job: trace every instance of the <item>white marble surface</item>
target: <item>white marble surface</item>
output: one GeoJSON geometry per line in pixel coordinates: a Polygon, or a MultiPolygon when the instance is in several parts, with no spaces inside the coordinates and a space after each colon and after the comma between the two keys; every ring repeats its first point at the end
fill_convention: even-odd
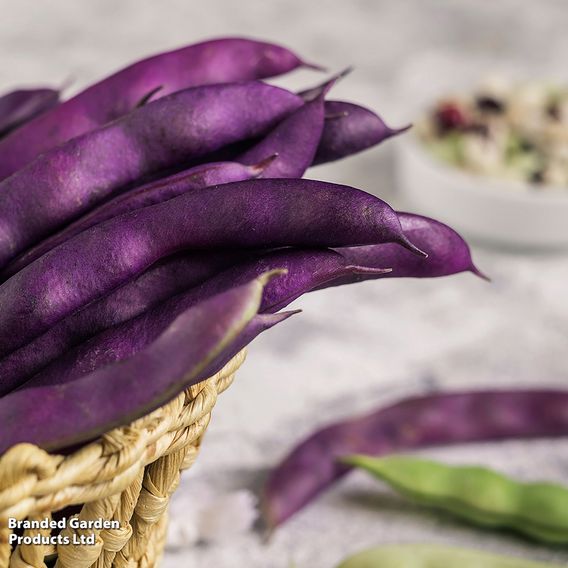
{"type": "MultiPolygon", "coordinates": [[[[220,400],[197,467],[186,475],[181,490],[188,500],[205,493],[257,488],[264,474],[293,444],[317,425],[373,407],[381,402],[429,388],[566,384],[566,338],[568,334],[567,256],[524,256],[476,249],[477,263],[495,279],[490,285],[466,274],[437,281],[385,281],[320,292],[295,302],[305,312],[256,341],[235,385],[220,400]]],[[[397,88],[400,67],[427,49],[510,58],[516,57],[536,67],[563,58],[568,46],[568,11],[563,0],[535,2],[507,0],[496,2],[424,0],[308,2],[301,0],[229,2],[111,0],[76,2],[53,0],[43,2],[2,0],[0,24],[0,89],[17,83],[50,82],[58,84],[73,79],[73,90],[132,59],[162,49],[214,35],[243,34],[262,36],[290,44],[308,57],[336,69],[354,63],[358,70],[336,88],[334,96],[357,100],[378,109],[392,122],[410,120],[397,88]]],[[[426,541],[463,544],[535,558],[568,561],[568,552],[540,547],[505,534],[483,532],[405,503],[361,475],[355,474],[284,526],[266,546],[254,532],[213,545],[168,552],[163,565],[168,568],[183,566],[274,568],[333,568],[343,556],[366,546],[395,541],[426,541]]],[[[566,480],[568,469],[568,441],[480,445],[428,452],[447,460],[484,463],[523,477],[566,480]]],[[[310,176],[350,183],[397,201],[392,171],[393,143],[347,161],[311,171],[310,176]]],[[[304,71],[286,79],[292,87],[319,79],[304,71]]]]}

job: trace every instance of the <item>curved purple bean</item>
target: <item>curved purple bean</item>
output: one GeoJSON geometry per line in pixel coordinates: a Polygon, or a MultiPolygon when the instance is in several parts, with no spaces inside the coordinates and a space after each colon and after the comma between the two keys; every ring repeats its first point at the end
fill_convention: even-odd
{"type": "MultiPolygon", "coordinates": [[[[183,299],[184,301],[169,302],[164,308],[153,310],[136,319],[116,328],[110,329],[94,337],[77,348],[58,359],[13,391],[33,389],[39,386],[49,386],[60,385],[72,382],[107,366],[126,360],[147,348],[153,342],[182,314],[200,302],[183,299]]],[[[235,352],[239,351],[251,342],[257,335],[301,311],[299,310],[285,312],[256,314],[239,337],[235,352]]],[[[232,288],[226,288],[223,293],[232,288]]],[[[205,301],[215,296],[209,296],[205,301]]]]}
{"type": "Polygon", "coordinates": [[[473,263],[469,246],[459,234],[448,226],[433,219],[415,214],[398,212],[398,216],[405,235],[417,246],[428,254],[428,259],[419,258],[405,250],[387,243],[378,245],[370,245],[358,247],[348,247],[336,249],[349,263],[367,267],[389,267],[393,270],[384,274],[370,275],[351,275],[334,281],[329,285],[336,286],[376,278],[395,278],[399,277],[428,278],[445,276],[469,271],[485,279],[488,279],[473,263]]]}
{"type": "Polygon", "coordinates": [[[158,262],[137,278],[98,300],[90,303],[80,310],[56,323],[43,334],[0,360],[0,397],[16,388],[54,360],[61,356],[67,351],[106,329],[120,324],[141,314],[173,296],[201,283],[250,255],[250,253],[228,252],[178,254],[158,262]]]}
{"type": "Polygon", "coordinates": [[[305,102],[310,102],[325,95],[329,90],[332,85],[341,80],[353,71],[353,67],[349,66],[332,77],[331,79],[317,85],[317,86],[300,91],[297,93],[305,102]]]}
{"type": "Polygon", "coordinates": [[[126,424],[166,403],[184,389],[214,374],[237,353],[241,346],[241,335],[257,313],[264,284],[271,275],[265,275],[261,278],[200,303],[183,313],[166,327],[161,334],[144,349],[127,359],[103,367],[92,373],[65,384],[53,385],[39,385],[15,391],[0,399],[0,421],[3,425],[0,434],[0,454],[17,443],[26,442],[35,444],[47,450],[55,450],[87,441],[115,427],[126,424]]]}
{"type": "Polygon", "coordinates": [[[273,44],[242,38],[222,38],[193,45],[147,58],[125,68],[86,89],[71,99],[39,117],[12,134],[0,143],[0,180],[22,168],[38,155],[64,142],[102,126],[132,111],[148,94],[158,90],[156,96],[161,97],[186,88],[203,85],[252,80],[283,74],[300,66],[315,67],[307,64],[286,48],[273,44]]]}
{"type": "Polygon", "coordinates": [[[183,172],[154,181],[119,195],[88,213],[55,234],[42,241],[12,261],[2,272],[3,278],[8,278],[32,262],[57,246],[89,228],[119,215],[144,207],[165,201],[188,191],[215,185],[256,178],[260,176],[272,163],[278,157],[273,154],[253,164],[247,166],[236,162],[224,162],[210,163],[197,166],[183,172]]]}
{"type": "MultiPolygon", "coordinates": [[[[285,250],[260,256],[250,253],[224,252],[209,254],[191,253],[168,258],[152,267],[136,279],[60,321],[39,337],[8,355],[0,361],[0,396],[16,388],[50,363],[72,348],[102,332],[138,316],[178,294],[185,292],[182,305],[181,296],[172,301],[176,313],[193,303],[255,278],[268,271],[280,268],[286,269],[287,273],[266,286],[260,311],[275,311],[282,308],[301,295],[328,282],[353,274],[381,274],[389,271],[378,268],[362,268],[348,264],[343,256],[331,250],[285,250]],[[200,284],[198,289],[187,290],[200,284]]],[[[104,346],[88,347],[89,351],[98,354],[105,352],[114,353],[116,349],[105,342],[104,346]]],[[[123,331],[110,333],[118,342],[123,342],[123,331]]],[[[143,322],[142,327],[146,329],[151,325],[143,322]]]]}
{"type": "Polygon", "coordinates": [[[499,440],[568,436],[568,391],[546,390],[506,390],[434,394],[406,399],[362,417],[333,424],[314,433],[301,443],[273,470],[268,479],[263,493],[263,509],[266,522],[274,529],[312,501],[316,496],[338,480],[351,469],[337,460],[341,457],[359,453],[376,456],[405,450],[442,445],[499,440]]]}
{"type": "Polygon", "coordinates": [[[302,106],[279,124],[257,144],[236,158],[237,161],[247,164],[253,164],[267,155],[278,154],[278,159],[273,161],[260,176],[266,178],[301,178],[312,162],[322,134],[324,122],[324,103],[323,94],[319,98],[302,106]]]}
{"type": "Polygon", "coordinates": [[[270,282],[264,289],[260,312],[275,312],[285,307],[305,293],[322,287],[326,284],[353,275],[378,275],[390,272],[390,268],[375,267],[371,268],[354,265],[347,261],[343,256],[332,250],[326,249],[284,249],[258,256],[230,267],[202,284],[194,292],[198,298],[212,296],[230,287],[250,280],[266,272],[280,268],[287,272],[281,277],[270,282]]]}
{"type": "MultiPolygon", "coordinates": [[[[63,354],[51,364],[32,379],[33,384],[59,384],[91,372],[103,366],[125,358],[142,349],[162,332],[163,328],[180,314],[195,304],[259,277],[263,274],[284,271],[283,275],[266,284],[259,312],[275,312],[284,307],[303,294],[323,283],[357,271],[376,273],[382,269],[367,269],[349,265],[341,255],[330,250],[291,250],[285,249],[254,258],[231,267],[196,286],[177,295],[163,296],[166,301],[132,319],[111,327],[117,319],[111,308],[117,303],[107,301],[117,294],[112,294],[101,302],[91,304],[73,316],[65,319],[44,335],[56,342],[61,342],[62,328],[67,331],[63,338],[69,345],[69,339],[76,341],[78,322],[88,332],[87,323],[104,330],[83,343],[73,350],[63,354]],[[110,313],[106,316],[97,305],[101,303],[110,313]],[[84,312],[91,317],[85,322],[84,312]]],[[[155,274],[141,287],[144,301],[165,289],[163,275],[155,274]]],[[[192,267],[191,261],[182,267],[193,275],[197,272],[194,259],[192,267]]],[[[39,348],[36,340],[15,353],[39,348]]],[[[11,362],[12,372],[17,368],[14,353],[4,360],[11,362]]],[[[132,284],[122,288],[122,297],[129,297],[132,284]]],[[[171,276],[169,269],[165,279],[166,286],[171,276]]],[[[218,266],[227,261],[229,257],[218,260],[218,266]]],[[[53,346],[48,343],[47,348],[53,350],[53,346]]],[[[18,385],[12,380],[12,388],[18,385]]],[[[206,265],[206,258],[201,261],[206,265]]]]}
{"type": "Polygon", "coordinates": [[[21,89],[10,92],[0,97],[0,137],[5,136],[11,131],[58,104],[59,100],[59,91],[47,88],[39,88],[37,89],[21,89]]]}
{"type": "Polygon", "coordinates": [[[0,268],[20,252],[66,222],[70,221],[142,176],[205,154],[232,142],[256,136],[268,130],[302,104],[301,99],[287,91],[258,82],[198,87],[175,93],[145,106],[106,126],[74,139],[40,156],[26,167],[0,183],[0,268]]]}
{"type": "Polygon", "coordinates": [[[331,88],[341,79],[351,71],[350,67],[314,88],[298,93],[307,102],[283,121],[257,144],[235,158],[238,162],[253,164],[267,155],[276,154],[280,157],[270,165],[260,176],[266,178],[301,178],[312,163],[323,133],[325,108],[325,97],[331,88]]]}
{"type": "Polygon", "coordinates": [[[165,202],[117,217],[87,230],[44,255],[0,285],[0,357],[36,338],[61,319],[133,278],[159,259],[182,249],[202,249],[272,248],[284,246],[329,246],[333,247],[394,241],[420,253],[403,234],[397,215],[386,203],[372,195],[350,187],[311,180],[259,179],[216,186],[185,194],[165,202]]]}
{"type": "Polygon", "coordinates": [[[340,101],[326,101],[325,106],[325,115],[330,117],[325,122],[323,132],[313,163],[315,165],[335,161],[362,151],[378,144],[391,137],[407,130],[409,126],[397,129],[389,128],[380,117],[370,110],[356,104],[340,101]]]}

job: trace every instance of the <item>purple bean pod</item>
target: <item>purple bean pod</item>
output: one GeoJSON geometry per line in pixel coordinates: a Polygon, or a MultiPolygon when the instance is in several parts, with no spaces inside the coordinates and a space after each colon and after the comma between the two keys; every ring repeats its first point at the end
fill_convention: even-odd
{"type": "MultiPolygon", "coordinates": [[[[271,280],[265,286],[259,312],[275,312],[284,307],[303,294],[328,281],[359,271],[377,273],[383,270],[362,268],[348,265],[342,256],[330,250],[291,250],[285,249],[248,260],[227,269],[195,286],[176,295],[172,294],[154,307],[128,320],[120,313],[123,323],[116,325],[117,317],[112,309],[118,302],[110,300],[117,294],[112,294],[100,302],[88,305],[85,309],[65,319],[40,338],[4,359],[10,366],[4,370],[5,375],[12,378],[11,389],[22,383],[21,368],[30,366],[25,357],[37,359],[35,352],[42,347],[52,355],[55,349],[60,350],[48,366],[30,379],[31,384],[60,384],[92,372],[101,367],[129,357],[141,350],[162,333],[164,328],[183,312],[197,304],[268,273],[285,272],[279,278],[271,280]],[[83,343],[79,343],[77,328],[81,326],[85,336],[91,330],[90,338],[83,343]],[[67,352],[63,347],[70,348],[72,340],[77,346],[67,352]],[[97,334],[93,331],[96,327],[103,330],[97,334]],[[99,307],[102,302],[107,314],[99,307]]],[[[142,295],[144,303],[148,303],[148,298],[163,292],[171,276],[171,266],[166,265],[166,278],[161,274],[152,274],[150,280],[142,285],[142,295]]],[[[196,261],[182,265],[182,269],[194,276],[196,272],[196,261]]],[[[122,296],[131,299],[131,284],[122,289],[122,296]]],[[[126,312],[129,316],[133,312],[127,304],[126,312]]],[[[134,296],[140,291],[136,287],[134,296]]],[[[40,358],[45,361],[43,353],[40,358]]]]}
{"type": "Polygon", "coordinates": [[[568,436],[568,390],[525,390],[480,391],[434,394],[405,399],[387,407],[382,407],[365,416],[336,423],[315,432],[295,447],[271,473],[266,483],[263,494],[263,506],[264,518],[271,529],[281,524],[312,501],[322,492],[343,477],[351,468],[337,461],[341,457],[358,453],[375,456],[433,446],[512,439],[528,439],[542,437],[568,436]]]}
{"type": "Polygon", "coordinates": [[[266,178],[301,178],[312,163],[322,135],[324,126],[324,119],[325,97],[329,91],[347,72],[343,72],[332,78],[316,88],[311,90],[309,98],[301,95],[307,102],[283,121],[271,132],[257,144],[236,158],[240,162],[247,164],[255,163],[264,156],[275,154],[279,156],[260,176],[266,178]]]}
{"type": "Polygon", "coordinates": [[[263,157],[274,154],[278,155],[278,159],[273,161],[260,176],[266,178],[301,178],[313,161],[323,131],[324,119],[324,102],[323,97],[307,103],[295,111],[278,125],[257,144],[242,154],[237,155],[236,160],[245,164],[253,164],[263,157]]]}
{"type": "Polygon", "coordinates": [[[193,167],[185,171],[146,184],[121,194],[91,211],[55,234],[45,239],[13,260],[2,272],[4,279],[8,278],[32,262],[57,246],[89,228],[119,215],[162,202],[192,190],[259,177],[277,158],[276,154],[269,155],[265,154],[263,159],[250,165],[233,162],[223,162],[209,163],[193,167]]]}
{"type": "Polygon", "coordinates": [[[393,269],[389,273],[375,275],[353,274],[331,282],[329,286],[337,286],[371,279],[408,277],[415,278],[430,278],[446,276],[464,272],[470,272],[484,279],[488,279],[474,264],[468,244],[458,233],[446,225],[430,218],[409,213],[398,212],[398,216],[405,234],[415,245],[428,254],[428,259],[419,258],[400,247],[393,246],[389,243],[356,247],[346,247],[336,249],[349,263],[367,267],[389,267],[393,269]]]}
{"type": "Polygon", "coordinates": [[[151,309],[173,296],[200,284],[250,255],[236,251],[231,252],[201,253],[189,253],[173,255],[155,264],[140,276],[56,323],[43,334],[0,360],[0,397],[16,388],[50,363],[74,347],[107,329],[121,324],[151,309]]]}
{"type": "Polygon", "coordinates": [[[215,85],[184,90],[155,101],[106,126],[74,139],[41,155],[26,167],[0,183],[0,264],[2,268],[18,254],[64,224],[71,221],[144,176],[215,150],[233,142],[263,134],[302,104],[301,99],[287,91],[258,82],[249,82],[224,85],[215,85]]]}
{"type": "Polygon", "coordinates": [[[383,200],[355,188],[311,180],[259,179],[216,186],[185,194],[165,202],[117,217],[87,230],[44,255],[0,285],[0,356],[4,356],[44,333],[58,321],[130,280],[160,259],[183,249],[205,250],[212,249],[255,249],[291,246],[302,247],[340,247],[392,241],[424,254],[413,246],[403,233],[396,214],[383,200]]]}
{"type": "MultiPolygon", "coordinates": [[[[256,316],[261,299],[263,286],[272,275],[265,275],[259,279],[199,303],[181,314],[163,330],[161,334],[144,349],[128,358],[67,383],[37,385],[15,391],[0,399],[0,421],[3,425],[0,434],[0,454],[17,443],[33,443],[47,450],[57,450],[87,441],[115,427],[126,424],[166,403],[186,388],[214,374],[237,353],[242,346],[241,336],[256,316]]],[[[279,321],[277,317],[268,322],[264,319],[255,325],[255,331],[261,331],[272,323],[279,321]]]]}
{"type": "Polygon", "coordinates": [[[286,295],[286,301],[278,300],[277,286],[284,290],[297,290],[296,297],[309,290],[349,284],[364,280],[397,277],[427,278],[444,276],[467,271],[483,276],[473,263],[468,245],[457,233],[447,226],[429,218],[407,213],[399,213],[399,218],[406,235],[420,248],[428,253],[428,259],[422,259],[400,247],[390,244],[349,247],[337,249],[342,258],[329,251],[285,251],[247,260],[251,253],[224,252],[212,254],[193,253],[174,256],[152,267],[138,278],[56,324],[40,337],[0,360],[0,395],[10,390],[68,349],[107,328],[121,323],[138,315],[170,297],[202,282],[233,266],[218,282],[226,281],[225,287],[235,281],[243,281],[265,270],[279,266],[288,268],[288,275],[279,279],[266,288],[263,303],[282,308],[290,302],[290,294],[286,295]],[[389,267],[390,271],[379,269],[389,267]]]}
{"type": "Polygon", "coordinates": [[[0,97],[0,137],[6,136],[10,132],[21,126],[35,117],[45,112],[59,103],[59,91],[48,88],[38,88],[36,89],[21,89],[10,92],[0,97]]]}
{"type": "Polygon", "coordinates": [[[410,126],[394,129],[387,126],[383,120],[372,111],[356,104],[340,101],[326,101],[325,106],[325,114],[329,117],[325,122],[322,136],[312,165],[332,162],[363,151],[407,130],[410,126]]]}
{"type": "Polygon", "coordinates": [[[355,265],[349,262],[341,255],[329,249],[284,249],[258,256],[230,267],[204,283],[195,292],[198,298],[208,297],[229,288],[231,284],[236,285],[250,280],[266,272],[279,268],[287,271],[281,277],[270,282],[264,289],[260,312],[275,312],[285,307],[304,294],[322,287],[329,283],[354,275],[380,275],[390,272],[390,268],[368,267],[355,265]]]}
{"type": "Polygon", "coordinates": [[[318,68],[302,61],[296,54],[281,46],[244,38],[220,38],[159,54],[137,62],[96,83],[67,101],[38,117],[13,133],[0,143],[0,179],[4,179],[30,162],[37,156],[64,142],[98,128],[131,112],[151,93],[156,97],[162,97],[190,87],[261,79],[282,74],[301,66],[318,68]]]}

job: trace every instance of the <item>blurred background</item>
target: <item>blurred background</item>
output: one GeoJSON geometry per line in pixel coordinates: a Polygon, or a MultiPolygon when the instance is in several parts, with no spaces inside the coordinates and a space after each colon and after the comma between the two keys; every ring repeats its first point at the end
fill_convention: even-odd
{"type": "MultiPolygon", "coordinates": [[[[191,528],[192,510],[216,496],[243,490],[257,492],[266,473],[295,442],[322,424],[361,412],[405,395],[447,388],[563,385],[567,382],[566,341],[568,334],[568,259],[562,251],[536,253],[475,245],[475,262],[494,280],[490,284],[467,274],[431,281],[390,280],[327,290],[306,296],[293,305],[305,311],[255,342],[234,386],[219,401],[197,465],[186,474],[172,508],[173,537],[164,562],[165,567],[193,566],[267,568],[330,568],[351,552],[380,543],[421,541],[467,545],[539,559],[568,561],[568,553],[535,545],[511,535],[485,532],[407,504],[362,475],[354,474],[276,532],[267,545],[255,531],[195,545],[190,529],[179,532],[180,524],[191,528]]],[[[355,101],[375,109],[393,127],[415,121],[424,91],[441,80],[459,83],[461,71],[471,74],[471,61],[488,61],[502,69],[522,67],[524,74],[564,79],[568,44],[568,11],[564,0],[480,2],[476,0],[366,0],[311,2],[292,0],[234,2],[215,0],[200,3],[180,0],[64,1],[1,0],[0,29],[0,89],[33,84],[69,85],[68,94],[142,56],[215,36],[248,35],[286,44],[308,59],[336,71],[352,64],[356,69],[333,90],[333,97],[355,101]]],[[[451,462],[483,463],[525,479],[566,480],[568,472],[567,441],[475,445],[428,452],[451,462]]],[[[380,195],[399,207],[408,207],[398,189],[396,163],[400,138],[342,162],[308,170],[308,177],[346,183],[380,195]]],[[[303,70],[277,81],[293,88],[321,82],[321,75],[303,70]]]]}

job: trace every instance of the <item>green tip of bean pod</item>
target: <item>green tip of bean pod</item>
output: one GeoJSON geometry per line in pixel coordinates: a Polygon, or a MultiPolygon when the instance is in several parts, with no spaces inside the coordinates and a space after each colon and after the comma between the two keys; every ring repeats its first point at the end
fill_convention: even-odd
{"type": "Polygon", "coordinates": [[[560,565],[536,562],[512,556],[504,556],[473,550],[424,544],[402,544],[378,547],[361,552],[343,561],[337,568],[561,568],[560,565]]]}
{"type": "Polygon", "coordinates": [[[287,274],[288,270],[284,268],[278,268],[266,272],[260,275],[257,279],[258,281],[263,287],[276,277],[282,276],[287,274]]]}

